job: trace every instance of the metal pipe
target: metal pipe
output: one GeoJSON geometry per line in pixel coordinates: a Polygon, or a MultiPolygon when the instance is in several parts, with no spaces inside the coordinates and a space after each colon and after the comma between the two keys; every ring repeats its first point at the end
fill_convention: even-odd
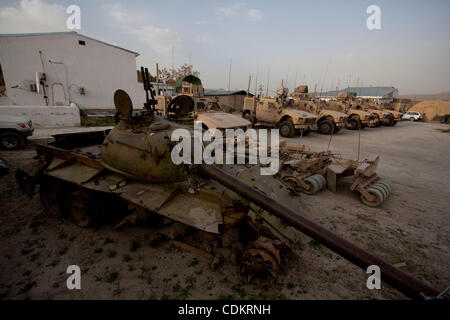
{"type": "Polygon", "coordinates": [[[213,165],[206,165],[204,164],[200,166],[200,171],[207,176],[215,180],[240,195],[283,220],[308,236],[318,241],[333,251],[366,271],[368,266],[372,265],[376,265],[380,267],[382,280],[391,286],[407,296],[414,299],[423,299],[423,294],[427,296],[437,296],[439,293],[433,288],[377,257],[360,248],[304,217],[287,207],[279,203],[274,199],[268,197],[261,192],[231,176],[213,165]]]}

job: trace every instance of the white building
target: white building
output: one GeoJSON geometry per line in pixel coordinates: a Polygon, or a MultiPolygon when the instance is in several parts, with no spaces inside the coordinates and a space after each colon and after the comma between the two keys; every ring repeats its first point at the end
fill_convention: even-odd
{"type": "Polygon", "coordinates": [[[137,82],[136,61],[138,53],[73,32],[59,32],[57,33],[13,34],[0,35],[0,63],[5,82],[6,96],[0,97],[0,105],[36,106],[68,106],[74,102],[80,109],[114,109],[113,95],[116,89],[122,89],[129,93],[135,107],[140,108],[144,102],[145,96],[142,85],[137,82]]]}

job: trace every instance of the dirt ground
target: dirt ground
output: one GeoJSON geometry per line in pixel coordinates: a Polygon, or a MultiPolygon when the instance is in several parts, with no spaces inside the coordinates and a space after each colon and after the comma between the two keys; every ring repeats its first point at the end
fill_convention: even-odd
{"type": "MultiPolygon", "coordinates": [[[[148,245],[149,230],[141,227],[128,227],[120,231],[113,231],[111,226],[105,225],[96,230],[79,228],[67,220],[45,216],[37,194],[31,200],[19,193],[14,178],[15,169],[30,166],[35,149],[30,145],[19,151],[0,151],[0,155],[11,165],[10,173],[0,178],[0,235],[2,243],[0,250],[0,297],[4,299],[404,299],[404,296],[383,283],[380,290],[368,290],[366,286],[366,273],[306,236],[302,236],[293,257],[283,269],[275,285],[268,289],[261,289],[253,285],[247,285],[239,275],[239,267],[226,263],[213,272],[204,258],[175,248],[165,241],[156,247],[148,245]],[[74,263],[82,269],[81,290],[68,290],[66,286],[66,268],[74,263]]],[[[347,178],[340,181],[337,194],[325,190],[313,196],[301,195],[301,203],[298,212],[356,244],[392,263],[405,262],[403,270],[441,290],[450,285],[450,214],[448,197],[450,193],[450,126],[441,124],[403,122],[394,127],[366,128],[361,133],[361,158],[381,157],[377,173],[393,182],[394,190],[390,198],[379,208],[370,208],[363,205],[356,194],[348,190],[352,181],[347,178]]],[[[342,130],[331,140],[331,149],[349,158],[357,158],[358,132],[342,130]]],[[[287,139],[289,144],[302,143],[317,151],[326,150],[330,140],[329,136],[313,134],[307,137],[287,139]]]]}

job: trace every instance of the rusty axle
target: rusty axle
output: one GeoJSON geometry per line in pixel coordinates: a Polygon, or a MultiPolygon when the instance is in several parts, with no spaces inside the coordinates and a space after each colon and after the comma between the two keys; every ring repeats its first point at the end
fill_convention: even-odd
{"type": "Polygon", "coordinates": [[[207,176],[213,179],[281,219],[293,226],[303,233],[321,243],[333,251],[364,270],[371,265],[376,265],[380,267],[381,273],[381,279],[392,287],[409,297],[415,299],[423,299],[422,294],[429,296],[437,296],[439,293],[427,284],[418,280],[388,263],[351,243],[304,217],[287,207],[268,197],[264,194],[248,185],[229,175],[215,166],[202,164],[200,167],[200,171],[207,176]]]}

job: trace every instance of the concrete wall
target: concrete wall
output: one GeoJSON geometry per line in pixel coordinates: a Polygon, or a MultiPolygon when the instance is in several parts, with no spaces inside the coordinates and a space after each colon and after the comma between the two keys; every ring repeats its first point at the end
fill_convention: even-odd
{"type": "Polygon", "coordinates": [[[0,119],[2,115],[19,116],[23,116],[31,120],[36,127],[52,127],[75,126],[80,126],[80,116],[79,109],[75,106],[39,106],[25,105],[21,106],[15,105],[5,105],[0,107],[0,119]]]}
{"type": "Polygon", "coordinates": [[[48,34],[5,36],[0,36],[0,61],[5,79],[7,98],[1,99],[0,104],[29,105],[45,105],[43,92],[37,93],[29,90],[29,84],[36,82],[36,72],[42,72],[46,73],[48,86],[46,89],[49,100],[49,105],[68,105],[73,102],[83,109],[91,109],[114,108],[113,95],[116,89],[122,89],[127,91],[136,107],[141,107],[145,98],[145,94],[141,84],[137,83],[136,64],[136,54],[85,37],[75,33],[59,33],[54,34],[48,34]],[[79,93],[78,87],[84,87],[85,95],[79,93]],[[49,60],[64,63],[62,64],[51,64],[49,60]],[[85,41],[85,45],[80,45],[79,40],[85,41]],[[18,84],[19,88],[10,88],[18,84]]]}

